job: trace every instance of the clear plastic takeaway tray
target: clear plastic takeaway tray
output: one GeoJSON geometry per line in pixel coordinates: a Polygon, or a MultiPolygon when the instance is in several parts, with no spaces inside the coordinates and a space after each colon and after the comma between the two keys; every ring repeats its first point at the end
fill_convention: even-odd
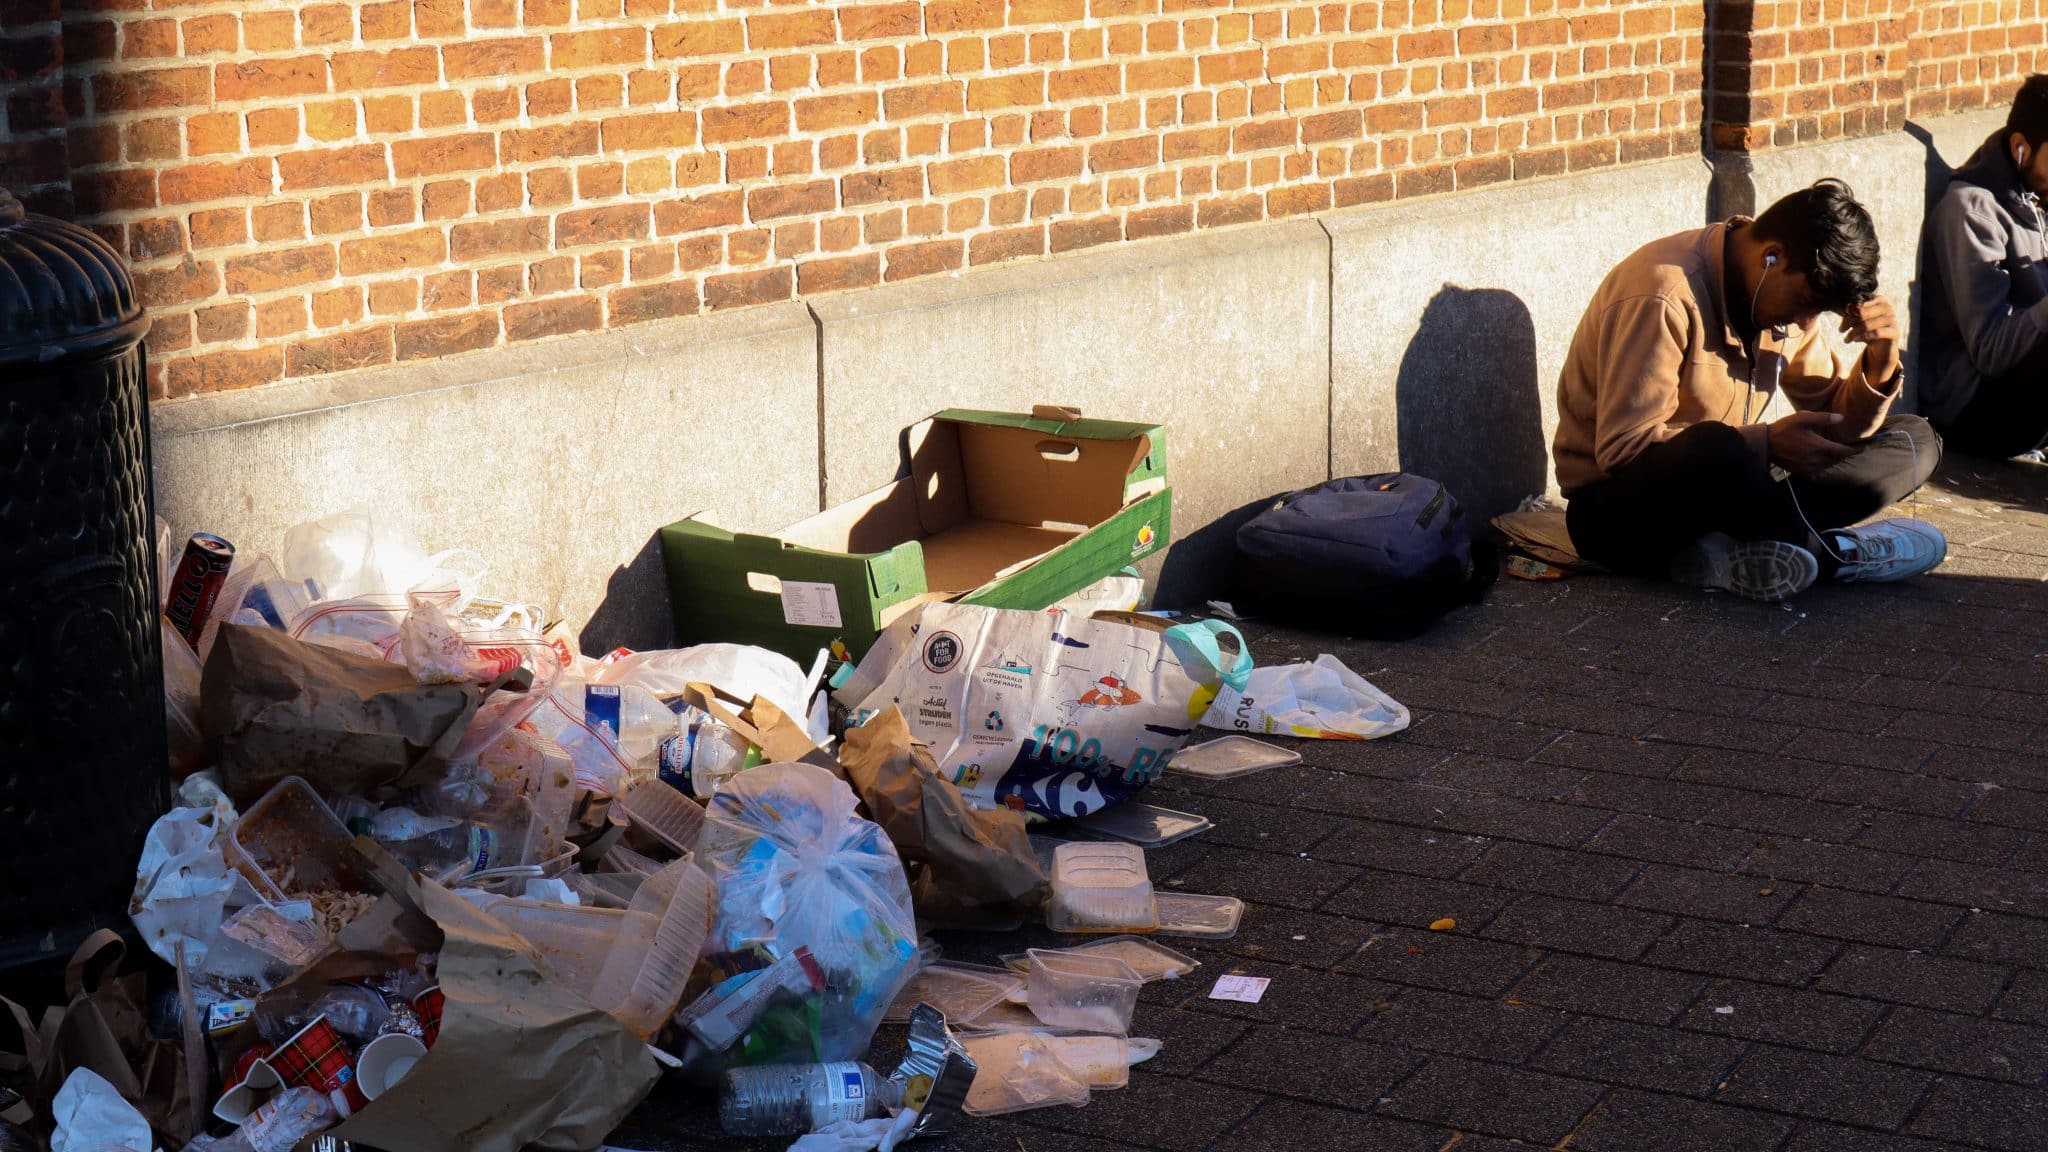
{"type": "MultiPolygon", "coordinates": [[[[1200,966],[1200,962],[1154,941],[1139,936],[1123,935],[1094,940],[1062,950],[1107,955],[1122,961],[1147,982],[1165,979],[1176,979],[1200,966]]],[[[1019,972],[1029,972],[1029,953],[1016,953],[1000,957],[1008,968],[1019,972]]],[[[1158,898],[1163,899],[1167,894],[1161,893],[1158,898]]]]}
{"type": "Polygon", "coordinates": [[[1181,749],[1170,756],[1165,772],[1209,779],[1227,779],[1303,762],[1299,752],[1277,747],[1250,736],[1233,734],[1181,749]]]}
{"type": "Polygon", "coordinates": [[[1205,939],[1228,939],[1236,934],[1244,909],[1243,901],[1235,897],[1159,891],[1155,898],[1159,916],[1157,935],[1205,939]]]}
{"type": "Polygon", "coordinates": [[[1026,977],[1008,969],[940,961],[923,968],[907,983],[883,1017],[884,1021],[909,1021],[912,1009],[920,1002],[928,1003],[943,1013],[951,1025],[962,1026],[970,1023],[1014,992],[1025,987],[1026,977]]]}
{"type": "Polygon", "coordinates": [[[1212,828],[1214,824],[1205,817],[1132,800],[1127,800],[1070,822],[1069,829],[1090,838],[1109,838],[1149,848],[1164,847],[1212,828]]]}

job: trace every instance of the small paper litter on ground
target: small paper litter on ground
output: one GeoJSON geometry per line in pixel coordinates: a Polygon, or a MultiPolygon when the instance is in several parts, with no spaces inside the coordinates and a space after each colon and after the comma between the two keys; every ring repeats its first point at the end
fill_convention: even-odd
{"type": "Polygon", "coordinates": [[[1233,1001],[1252,1004],[1260,1002],[1270,982],[1270,978],[1235,975],[1225,975],[1220,977],[1208,997],[1213,1000],[1233,1001]]]}

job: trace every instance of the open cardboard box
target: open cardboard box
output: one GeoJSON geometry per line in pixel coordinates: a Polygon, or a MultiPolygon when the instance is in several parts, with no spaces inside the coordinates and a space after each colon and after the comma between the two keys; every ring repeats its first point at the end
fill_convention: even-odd
{"type": "Polygon", "coordinates": [[[725,641],[760,645],[806,662],[835,639],[857,660],[896,615],[925,600],[952,599],[995,607],[1040,610],[1169,543],[1171,493],[1165,477],[1164,431],[1157,425],[1082,419],[1078,410],[1041,406],[1028,415],[947,409],[909,429],[906,474],[885,486],[770,535],[734,534],[694,518],[666,526],[660,532],[679,644],[725,641]]]}

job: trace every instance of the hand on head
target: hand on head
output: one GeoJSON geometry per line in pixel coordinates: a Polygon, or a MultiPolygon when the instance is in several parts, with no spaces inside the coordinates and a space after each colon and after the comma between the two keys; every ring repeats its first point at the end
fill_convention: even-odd
{"type": "Polygon", "coordinates": [[[1896,315],[1891,304],[1883,296],[1875,296],[1842,312],[1841,333],[1850,341],[1864,343],[1862,362],[1865,380],[1873,386],[1884,387],[1893,380],[1900,367],[1900,355],[1897,347],[1899,331],[1896,315]]]}

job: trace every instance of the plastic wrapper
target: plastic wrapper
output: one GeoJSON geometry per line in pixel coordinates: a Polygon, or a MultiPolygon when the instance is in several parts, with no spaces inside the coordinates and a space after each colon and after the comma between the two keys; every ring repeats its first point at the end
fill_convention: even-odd
{"type": "Polygon", "coordinates": [[[409,529],[392,516],[360,507],[296,526],[287,532],[278,564],[286,576],[304,582],[317,599],[338,600],[367,595],[405,593],[423,586],[457,591],[464,602],[475,594],[486,567],[475,553],[450,551],[429,556],[409,529]]]}
{"type": "Polygon", "coordinates": [[[249,991],[261,991],[281,982],[317,959],[329,943],[327,935],[311,925],[288,917],[272,904],[255,904],[245,908],[220,925],[219,933],[196,969],[204,975],[229,984],[253,985],[249,991]]]}
{"type": "Polygon", "coordinates": [[[206,752],[199,714],[203,664],[166,618],[159,616],[164,690],[165,716],[170,769],[174,777],[181,777],[206,766],[206,752]]]}
{"type": "Polygon", "coordinates": [[[228,622],[286,630],[294,619],[311,606],[312,599],[304,583],[285,579],[268,556],[238,556],[223,585],[213,611],[202,630],[197,648],[201,658],[209,651],[221,624],[228,622]]]}
{"type": "Polygon", "coordinates": [[[337,984],[315,999],[307,1010],[305,1018],[296,1022],[301,1026],[315,1016],[325,1016],[339,1033],[356,1045],[360,1045],[382,1033],[391,1017],[391,1010],[383,996],[368,987],[350,984],[337,984]]]}
{"type": "Polygon", "coordinates": [[[647,747],[648,756],[643,762],[628,753],[607,727],[587,714],[582,683],[565,679],[548,692],[544,700],[529,713],[527,721],[537,733],[559,746],[572,762],[577,785],[607,796],[617,796],[637,781],[655,777],[658,742],[647,747]]]}
{"type": "Polygon", "coordinates": [[[1327,653],[1312,662],[1254,669],[1241,690],[1226,684],[1201,720],[1204,727],[1310,738],[1359,740],[1375,738],[1404,730],[1411,720],[1407,709],[1327,653]]]}
{"type": "Polygon", "coordinates": [[[823,993],[795,1007],[769,1007],[728,1056],[741,1063],[798,1063],[855,1059],[865,1053],[875,1028],[917,964],[917,934],[907,881],[895,850],[878,826],[856,815],[856,799],[846,784],[824,769],[804,764],[774,764],[752,769],[736,778],[710,804],[695,860],[716,880],[717,912],[710,948],[728,952],[763,943],[779,957],[805,946],[823,969],[823,993]]]}

